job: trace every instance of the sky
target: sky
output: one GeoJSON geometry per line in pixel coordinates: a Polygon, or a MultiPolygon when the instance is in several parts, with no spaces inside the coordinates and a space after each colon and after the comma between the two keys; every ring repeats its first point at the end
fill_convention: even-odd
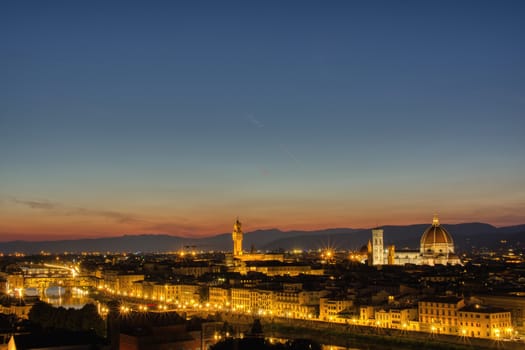
{"type": "Polygon", "coordinates": [[[165,233],[193,238],[230,231],[237,216],[246,231],[268,228],[311,230],[332,227],[363,228],[391,224],[430,223],[435,212],[443,223],[485,222],[498,226],[525,224],[525,5],[523,1],[487,1],[63,1],[1,1],[0,7],[0,240],[99,237],[145,233],[165,233]]]}

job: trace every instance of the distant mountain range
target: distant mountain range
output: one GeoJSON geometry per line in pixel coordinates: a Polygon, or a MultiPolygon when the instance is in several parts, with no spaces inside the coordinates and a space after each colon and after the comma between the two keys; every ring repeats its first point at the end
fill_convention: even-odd
{"type": "MultiPolygon", "coordinates": [[[[19,252],[29,254],[39,253],[43,251],[52,253],[75,252],[160,252],[177,251],[188,248],[200,251],[230,251],[232,247],[232,241],[230,233],[225,233],[214,236],[196,239],[160,234],[127,235],[107,238],[79,239],[35,242],[31,241],[20,241],[0,242],[0,252],[7,253],[19,252]]],[[[266,251],[298,249],[307,250],[331,247],[338,249],[350,249],[357,250],[367,243],[371,235],[371,229],[334,228],[316,231],[282,231],[277,229],[261,230],[245,233],[243,244],[245,250],[249,251],[252,247],[257,250],[266,251]]],[[[451,234],[458,250],[469,250],[473,247],[484,247],[493,248],[501,246],[501,240],[515,246],[525,244],[525,225],[512,226],[497,228],[491,225],[483,223],[462,223],[464,224],[443,225],[451,234]]],[[[384,239],[385,245],[395,244],[397,250],[405,248],[418,249],[421,235],[429,225],[425,223],[405,226],[384,226],[384,239]]]]}

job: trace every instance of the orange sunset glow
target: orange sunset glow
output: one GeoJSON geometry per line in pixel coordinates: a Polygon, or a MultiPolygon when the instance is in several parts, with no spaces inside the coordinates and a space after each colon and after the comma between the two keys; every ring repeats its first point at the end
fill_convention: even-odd
{"type": "Polygon", "coordinates": [[[4,44],[0,64],[8,68],[0,81],[0,229],[0,240],[105,237],[127,234],[162,233],[186,237],[202,237],[230,231],[233,218],[241,217],[248,231],[266,228],[286,230],[313,230],[338,227],[355,228],[423,223],[435,212],[447,223],[482,222],[500,227],[525,223],[525,120],[523,116],[524,66],[520,12],[503,8],[473,14],[470,4],[458,9],[424,4],[371,6],[365,4],[299,5],[261,5],[261,9],[217,5],[204,9],[187,5],[154,6],[146,10],[136,3],[123,12],[121,7],[107,4],[107,11],[85,5],[65,4],[52,8],[37,2],[32,6],[12,5],[1,23],[0,38],[4,44]]]}

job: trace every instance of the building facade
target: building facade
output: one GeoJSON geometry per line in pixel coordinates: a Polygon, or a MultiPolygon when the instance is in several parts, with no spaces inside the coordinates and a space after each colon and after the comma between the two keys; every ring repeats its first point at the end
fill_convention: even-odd
{"type": "Polygon", "coordinates": [[[459,297],[452,296],[448,297],[436,297],[423,299],[419,301],[418,305],[420,328],[421,330],[429,333],[446,334],[453,334],[457,336],[459,328],[459,310],[465,306],[464,299],[459,297]]]}
{"type": "Polygon", "coordinates": [[[321,297],[319,305],[319,319],[327,321],[328,320],[333,320],[340,317],[340,313],[344,311],[348,311],[350,309],[354,306],[353,300],[348,299],[344,298],[329,298],[321,297]]]}
{"type": "Polygon", "coordinates": [[[483,306],[478,304],[467,306],[459,310],[459,322],[460,334],[464,336],[500,340],[498,339],[511,338],[514,332],[512,326],[510,311],[500,308],[483,306]]]}

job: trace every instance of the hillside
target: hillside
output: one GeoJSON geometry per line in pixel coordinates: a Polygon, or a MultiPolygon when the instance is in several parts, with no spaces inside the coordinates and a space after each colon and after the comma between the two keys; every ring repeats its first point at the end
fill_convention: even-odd
{"type": "MultiPolygon", "coordinates": [[[[43,251],[54,253],[69,252],[162,252],[177,251],[189,246],[201,251],[217,250],[230,251],[232,246],[231,236],[228,232],[209,237],[196,239],[160,234],[126,235],[118,237],[33,242],[23,241],[0,242],[0,251],[4,253],[22,252],[28,254],[34,254],[43,251]]],[[[281,231],[277,229],[261,230],[245,233],[243,244],[245,250],[250,250],[252,246],[258,250],[301,249],[306,250],[330,247],[341,249],[358,249],[366,244],[371,234],[370,229],[335,228],[316,231],[281,231]]],[[[525,243],[525,225],[497,228],[491,225],[483,223],[464,223],[452,225],[443,225],[452,235],[456,246],[461,250],[470,250],[471,246],[480,247],[497,247],[502,239],[514,244],[518,242],[525,243]]],[[[384,226],[384,239],[385,245],[395,244],[397,249],[410,248],[418,248],[421,235],[429,224],[416,224],[404,226],[384,226]]]]}

